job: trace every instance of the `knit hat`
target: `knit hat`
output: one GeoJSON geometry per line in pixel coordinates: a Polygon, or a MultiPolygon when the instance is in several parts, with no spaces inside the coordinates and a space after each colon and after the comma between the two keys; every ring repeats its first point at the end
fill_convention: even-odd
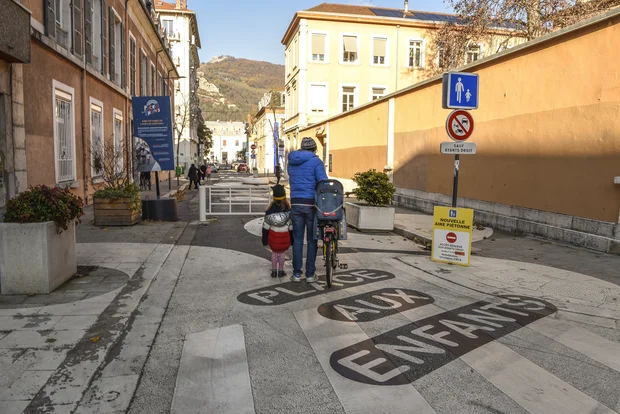
{"type": "Polygon", "coordinates": [[[281,185],[280,184],[276,184],[276,185],[272,187],[273,197],[274,200],[277,201],[285,200],[286,198],[286,192],[285,188],[281,185]]]}
{"type": "Polygon", "coordinates": [[[317,150],[317,145],[315,141],[312,138],[308,137],[304,137],[302,140],[301,144],[301,148],[302,150],[313,151],[313,152],[317,150]]]}

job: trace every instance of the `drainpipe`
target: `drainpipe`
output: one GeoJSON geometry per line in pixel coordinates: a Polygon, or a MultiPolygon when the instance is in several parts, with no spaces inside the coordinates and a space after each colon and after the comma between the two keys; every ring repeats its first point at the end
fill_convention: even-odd
{"type": "MultiPolygon", "coordinates": [[[[125,135],[125,147],[127,164],[127,179],[129,182],[133,182],[133,160],[134,148],[133,131],[129,130],[130,121],[129,112],[129,93],[126,88],[125,93],[125,103],[124,118],[126,134],[125,135]]],[[[129,46],[128,37],[129,30],[128,17],[128,4],[129,0],[125,0],[125,11],[124,15],[125,29],[125,33],[122,34],[125,38],[125,44],[129,46]]],[[[126,83],[131,76],[131,75],[127,70],[126,83]]]]}
{"type": "MultiPolygon", "coordinates": [[[[85,205],[88,205],[88,197],[87,190],[88,192],[87,177],[87,165],[86,136],[87,132],[86,121],[88,119],[88,109],[90,105],[87,105],[86,86],[86,67],[85,52],[82,58],[81,89],[82,87],[82,96],[81,103],[82,109],[81,113],[82,131],[82,136],[83,164],[83,192],[85,205]]],[[[105,135],[103,138],[105,143],[105,135]]]]}

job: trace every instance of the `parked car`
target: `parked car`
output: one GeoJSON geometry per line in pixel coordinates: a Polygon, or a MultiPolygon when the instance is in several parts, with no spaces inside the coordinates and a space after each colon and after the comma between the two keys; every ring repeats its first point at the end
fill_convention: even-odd
{"type": "Polygon", "coordinates": [[[237,168],[237,172],[247,172],[248,170],[248,168],[247,164],[244,163],[240,163],[237,168]]]}

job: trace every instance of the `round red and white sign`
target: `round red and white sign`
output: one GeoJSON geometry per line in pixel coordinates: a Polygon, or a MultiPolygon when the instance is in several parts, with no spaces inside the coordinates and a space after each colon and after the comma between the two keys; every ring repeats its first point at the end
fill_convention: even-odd
{"type": "Polygon", "coordinates": [[[457,241],[457,237],[455,233],[451,232],[446,235],[446,240],[451,243],[455,243],[457,241]]]}
{"type": "Polygon", "coordinates": [[[472,116],[468,111],[462,110],[455,110],[449,114],[446,123],[446,130],[451,139],[455,141],[464,141],[471,137],[474,129],[474,120],[472,116]]]}
{"type": "Polygon", "coordinates": [[[256,145],[253,144],[249,147],[253,150],[257,149],[256,148],[256,145]]]}

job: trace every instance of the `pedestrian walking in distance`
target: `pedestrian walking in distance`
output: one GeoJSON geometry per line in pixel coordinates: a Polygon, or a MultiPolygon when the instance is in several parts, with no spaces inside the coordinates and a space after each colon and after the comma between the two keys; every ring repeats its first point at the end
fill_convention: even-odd
{"type": "Polygon", "coordinates": [[[188,172],[188,178],[190,181],[189,188],[191,189],[193,183],[195,189],[198,189],[198,170],[193,163],[191,166],[188,172]]]}
{"type": "Polygon", "coordinates": [[[204,164],[200,166],[200,175],[202,180],[205,180],[206,178],[206,174],[207,168],[204,164]]]}
{"type": "Polygon", "coordinates": [[[291,246],[293,237],[292,230],[293,229],[290,217],[291,206],[286,198],[286,189],[281,185],[278,184],[272,187],[273,201],[266,210],[262,233],[262,242],[264,246],[269,245],[272,251],[272,266],[271,277],[280,277],[287,276],[284,267],[286,258],[285,253],[291,246]]]}
{"type": "Polygon", "coordinates": [[[211,167],[209,164],[206,168],[206,172],[207,182],[210,182],[210,177],[212,172],[211,167]]]}

